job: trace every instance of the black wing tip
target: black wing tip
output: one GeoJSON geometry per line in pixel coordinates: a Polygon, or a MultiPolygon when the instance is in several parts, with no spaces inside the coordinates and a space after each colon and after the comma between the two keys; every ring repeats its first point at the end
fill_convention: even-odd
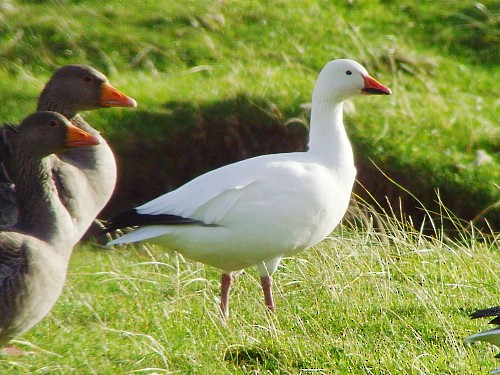
{"type": "Polygon", "coordinates": [[[137,214],[137,211],[134,209],[130,209],[132,210],[125,211],[110,219],[107,222],[101,230],[101,234],[104,234],[112,232],[116,230],[128,227],[135,226],[134,222],[134,218],[137,214]],[[127,224],[130,222],[132,224],[127,224]]]}
{"type": "Polygon", "coordinates": [[[102,230],[101,234],[109,233],[124,228],[141,226],[154,225],[172,225],[203,224],[200,221],[175,215],[167,214],[160,214],[156,215],[146,214],[139,214],[136,209],[131,209],[116,216],[109,220],[102,230]]]}
{"type": "Polygon", "coordinates": [[[496,307],[489,308],[476,310],[474,313],[470,314],[470,318],[472,319],[476,319],[485,317],[489,317],[496,316],[491,322],[490,320],[490,324],[500,324],[500,306],[496,306],[496,307]]]}

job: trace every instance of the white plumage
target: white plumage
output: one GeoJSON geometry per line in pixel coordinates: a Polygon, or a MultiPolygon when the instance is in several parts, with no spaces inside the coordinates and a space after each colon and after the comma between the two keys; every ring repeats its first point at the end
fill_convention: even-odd
{"type": "MultiPolygon", "coordinates": [[[[270,286],[272,276],[282,257],[292,255],[321,241],[335,228],[347,210],[356,173],[351,146],[342,121],[342,102],[347,98],[360,94],[391,94],[390,90],[369,76],[361,65],[351,60],[336,60],[327,64],[320,74],[313,91],[309,147],[308,151],[260,156],[222,167],[200,176],[176,190],[161,196],[133,210],[144,225],[113,241],[109,245],[142,241],[163,245],[180,252],[186,257],[219,268],[223,271],[221,308],[224,315],[228,315],[226,295],[231,284],[233,272],[252,266],[257,266],[262,279],[266,303],[270,309],[274,308],[270,286]],[[173,215],[193,220],[192,224],[172,225],[147,225],[147,218],[157,215],[173,215]]],[[[112,230],[121,226],[119,215],[108,227],[112,230]]]]}

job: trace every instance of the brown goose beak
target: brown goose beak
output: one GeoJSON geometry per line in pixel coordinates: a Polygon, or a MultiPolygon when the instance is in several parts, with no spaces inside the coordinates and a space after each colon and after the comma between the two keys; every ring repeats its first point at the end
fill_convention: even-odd
{"type": "Polygon", "coordinates": [[[137,103],[134,99],[127,96],[115,88],[111,85],[106,82],[102,84],[102,90],[100,99],[99,103],[104,107],[137,107],[137,103]]]}
{"type": "Polygon", "coordinates": [[[71,147],[88,146],[92,146],[100,144],[100,141],[94,136],[78,128],[73,125],[68,125],[66,142],[66,146],[71,147]]]}
{"type": "Polygon", "coordinates": [[[365,84],[361,91],[362,94],[367,95],[390,95],[392,92],[389,88],[385,86],[380,83],[375,79],[370,76],[366,76],[362,78],[364,78],[364,82],[365,84]]]}

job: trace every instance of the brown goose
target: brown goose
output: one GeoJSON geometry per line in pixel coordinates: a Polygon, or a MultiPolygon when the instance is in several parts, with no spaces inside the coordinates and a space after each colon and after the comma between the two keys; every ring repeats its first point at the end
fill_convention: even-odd
{"type": "Polygon", "coordinates": [[[65,281],[67,265],[75,242],[71,217],[60,200],[55,184],[51,176],[51,154],[75,147],[96,145],[100,143],[96,137],[74,126],[63,116],[54,112],[37,112],[27,117],[17,128],[12,138],[13,144],[12,164],[17,192],[16,196],[19,215],[18,223],[8,230],[0,232],[0,348],[13,338],[29,330],[48,313],[61,293],[65,281]]]}
{"type": "MultiPolygon", "coordinates": [[[[64,204],[70,213],[74,223],[74,239],[80,239],[109,200],[114,189],[116,181],[116,163],[111,149],[99,132],[90,126],[77,112],[108,107],[137,107],[135,100],[125,95],[110,85],[106,76],[90,66],[80,65],[68,65],[57,70],[44,88],[40,96],[37,111],[53,111],[63,114],[77,127],[86,131],[95,136],[101,142],[97,147],[72,149],[52,158],[53,168],[53,175],[64,204]]],[[[0,200],[0,211],[6,211],[7,207],[0,200]]],[[[4,143],[8,141],[8,136],[4,137],[4,143]]]]}

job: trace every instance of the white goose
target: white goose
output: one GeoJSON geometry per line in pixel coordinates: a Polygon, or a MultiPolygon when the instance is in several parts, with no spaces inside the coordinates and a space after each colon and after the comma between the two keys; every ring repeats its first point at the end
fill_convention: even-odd
{"type": "Polygon", "coordinates": [[[267,307],[274,311],[274,305],[271,286],[273,275],[282,257],[292,255],[316,244],[328,236],[341,220],[347,209],[356,172],[353,160],[352,149],[343,124],[343,101],[359,94],[391,94],[391,90],[370,77],[364,67],[352,60],[341,59],[329,62],[320,73],[313,92],[309,147],[307,152],[287,153],[259,156],[222,167],[200,176],[174,191],[161,196],[141,206],[117,216],[109,222],[106,232],[129,226],[139,226],[133,231],[112,241],[108,245],[145,241],[166,246],[181,253],[186,257],[221,269],[221,311],[224,317],[228,317],[229,291],[234,275],[251,265],[258,268],[267,307]]]}

